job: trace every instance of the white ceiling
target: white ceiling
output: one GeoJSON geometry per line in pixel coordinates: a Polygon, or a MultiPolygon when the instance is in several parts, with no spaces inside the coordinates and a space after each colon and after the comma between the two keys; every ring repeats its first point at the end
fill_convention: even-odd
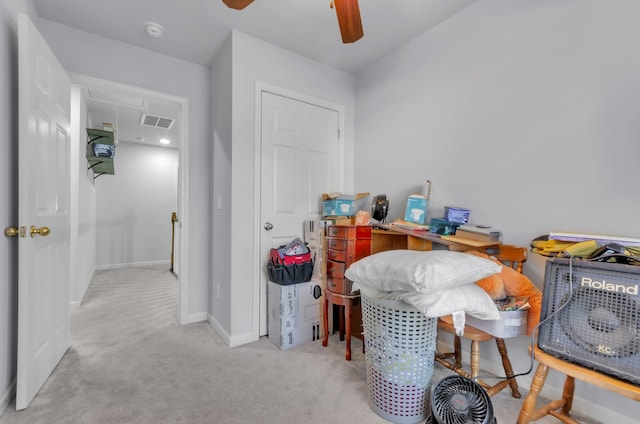
{"type": "MultiPolygon", "coordinates": [[[[375,60],[431,28],[477,0],[360,0],[359,4],[364,30],[364,37],[353,44],[342,44],[335,11],[330,8],[330,0],[257,0],[242,11],[229,9],[219,0],[33,0],[39,17],[109,38],[206,66],[210,65],[226,37],[234,29],[335,68],[354,74],[375,60]],[[151,38],[144,32],[144,24],[149,21],[158,23],[166,30],[161,38],[151,38]]],[[[119,111],[119,137],[123,140],[132,141],[145,135],[130,134],[121,121],[130,108],[119,111]]],[[[88,105],[98,114],[99,107],[92,102],[88,105]]]]}
{"type": "Polygon", "coordinates": [[[103,123],[109,123],[114,125],[116,129],[116,139],[120,142],[132,142],[162,147],[179,148],[180,122],[180,106],[163,98],[141,92],[134,92],[117,85],[108,89],[82,85],[83,96],[86,100],[90,121],[88,125],[94,128],[101,128],[103,123]],[[160,139],[166,139],[170,141],[169,145],[160,145],[160,139]],[[153,123],[153,118],[161,118],[158,123],[153,123]]]}

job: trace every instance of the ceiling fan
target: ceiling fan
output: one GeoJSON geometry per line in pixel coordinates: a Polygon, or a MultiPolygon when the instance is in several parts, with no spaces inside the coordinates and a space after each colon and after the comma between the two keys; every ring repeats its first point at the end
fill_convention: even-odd
{"type": "MultiPolygon", "coordinates": [[[[358,0],[331,0],[330,4],[331,8],[335,7],[343,43],[352,43],[363,37],[364,33],[358,4],[358,0]]],[[[223,0],[224,4],[233,9],[242,10],[255,0],[223,0]]]]}

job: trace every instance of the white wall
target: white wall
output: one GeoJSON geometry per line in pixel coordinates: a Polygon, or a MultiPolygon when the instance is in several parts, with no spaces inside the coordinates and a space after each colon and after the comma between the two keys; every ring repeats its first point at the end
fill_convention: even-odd
{"type": "Polygon", "coordinates": [[[231,297],[230,293],[231,275],[229,246],[231,245],[231,209],[228,204],[232,196],[232,186],[230,177],[232,166],[232,132],[232,38],[230,35],[221,48],[212,67],[212,101],[211,105],[212,117],[211,121],[213,140],[211,161],[212,165],[211,170],[211,236],[210,240],[211,262],[211,284],[209,292],[209,320],[219,333],[224,335],[225,339],[229,340],[231,331],[231,297]],[[217,208],[217,198],[222,202],[227,203],[227,207],[217,208]]]}
{"type": "Polygon", "coordinates": [[[208,303],[209,257],[208,251],[209,225],[209,189],[210,147],[210,114],[209,110],[210,88],[210,72],[208,68],[78,30],[48,20],[39,20],[39,27],[41,32],[64,67],[70,72],[116,82],[185,98],[188,100],[189,115],[188,130],[189,137],[187,179],[189,199],[188,216],[178,217],[188,225],[189,255],[183,259],[182,265],[188,275],[187,322],[206,320],[208,303]]]}
{"type": "MultiPolygon", "coordinates": [[[[223,78],[217,76],[212,79],[214,110],[231,109],[231,125],[221,121],[214,125],[215,143],[222,155],[214,157],[214,168],[220,167],[214,176],[225,181],[214,181],[213,199],[220,193],[226,210],[213,212],[222,218],[222,225],[226,225],[225,220],[230,220],[230,233],[233,238],[213,239],[213,249],[220,264],[230,267],[229,280],[223,280],[214,273],[212,277],[212,288],[220,283],[221,289],[230,300],[229,308],[213,308],[210,312],[214,326],[224,333],[231,346],[254,340],[254,314],[258,312],[253,310],[253,286],[259,259],[252,256],[255,234],[261,229],[253,227],[260,208],[254,204],[255,176],[255,92],[256,82],[266,83],[345,107],[345,133],[343,137],[346,164],[353,161],[353,76],[276,47],[234,30],[232,34],[230,53],[227,45],[221,58],[222,64],[215,62],[212,69],[221,69],[226,73],[231,65],[232,78],[227,72],[223,78]],[[230,79],[232,84],[231,99],[226,85],[230,79]],[[222,324],[230,314],[228,328],[222,324]],[[218,176],[219,169],[229,172],[218,176]],[[230,186],[231,198],[226,197],[230,186]]],[[[345,190],[351,190],[353,185],[353,171],[348,165],[345,180],[345,190]]],[[[213,119],[219,119],[224,115],[216,114],[213,119]]],[[[227,271],[221,273],[224,279],[227,271]]]]}
{"type": "MultiPolygon", "coordinates": [[[[470,207],[472,221],[491,225],[503,231],[503,242],[528,246],[532,239],[553,230],[640,236],[637,213],[640,203],[633,186],[640,178],[640,55],[635,53],[640,42],[640,29],[636,19],[640,12],[640,2],[633,0],[602,1],[598,0],[480,0],[454,17],[368,67],[356,76],[355,190],[385,193],[390,197],[392,219],[401,216],[408,193],[421,190],[427,178],[433,182],[430,216],[442,216],[444,205],[470,207]]],[[[575,408],[603,422],[632,423],[640,414],[640,404],[583,383],[577,383],[575,408]]],[[[525,372],[530,363],[526,355],[527,339],[507,342],[517,372],[525,372]]],[[[532,253],[524,271],[540,286],[543,282],[544,258],[532,253]]],[[[561,388],[560,376],[552,372],[544,391],[561,388]]],[[[482,346],[485,358],[495,358],[495,349],[482,346]]],[[[529,377],[518,380],[528,388],[529,377]]]]}
{"type": "Polygon", "coordinates": [[[98,176],[95,181],[96,191],[96,265],[100,269],[131,265],[140,265],[166,262],[168,270],[171,256],[171,214],[177,210],[178,174],[178,150],[120,141],[117,145],[114,161],[115,174],[98,176]]]}
{"type": "Polygon", "coordinates": [[[79,306],[88,288],[96,266],[96,193],[92,173],[87,171],[86,150],[86,128],[90,126],[87,122],[87,105],[79,87],[72,85],[71,100],[71,127],[72,159],[70,211],[71,230],[70,234],[71,246],[71,258],[75,258],[71,270],[70,294],[72,305],[79,306]]]}

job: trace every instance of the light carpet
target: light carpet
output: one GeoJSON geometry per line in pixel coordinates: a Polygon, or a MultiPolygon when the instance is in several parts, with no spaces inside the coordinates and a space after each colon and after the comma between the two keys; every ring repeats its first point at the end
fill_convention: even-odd
{"type": "MultiPolygon", "coordinates": [[[[170,271],[157,267],[136,268],[97,271],[82,306],[72,312],[72,330],[71,347],[28,408],[17,413],[13,402],[0,418],[0,424],[40,424],[63,423],[105,424],[116,423],[146,424],[159,423],[271,424],[282,423],[382,424],[390,422],[376,415],[369,406],[364,357],[361,342],[354,338],[352,361],[344,360],[344,342],[340,342],[337,334],[332,336],[325,349],[318,340],[287,350],[281,350],[264,337],[253,343],[229,349],[208,323],[179,326],[176,321],[177,283],[170,271]]],[[[499,424],[515,423],[523,400],[510,397],[506,390],[491,398],[499,424]]],[[[433,382],[452,373],[436,363],[433,382]]],[[[557,423],[556,418],[546,417],[536,423],[557,423]]],[[[575,416],[581,422],[598,424],[583,417],[575,416]]]]}

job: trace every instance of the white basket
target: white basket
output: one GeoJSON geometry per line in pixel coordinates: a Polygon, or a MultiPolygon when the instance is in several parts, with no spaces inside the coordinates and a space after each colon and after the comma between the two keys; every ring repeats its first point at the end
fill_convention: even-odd
{"type": "Polygon", "coordinates": [[[362,295],[362,313],[365,337],[365,359],[370,406],[379,416],[398,424],[412,424],[422,422],[430,416],[430,391],[436,346],[437,326],[437,318],[429,318],[413,307],[401,301],[375,299],[362,295]]]}

